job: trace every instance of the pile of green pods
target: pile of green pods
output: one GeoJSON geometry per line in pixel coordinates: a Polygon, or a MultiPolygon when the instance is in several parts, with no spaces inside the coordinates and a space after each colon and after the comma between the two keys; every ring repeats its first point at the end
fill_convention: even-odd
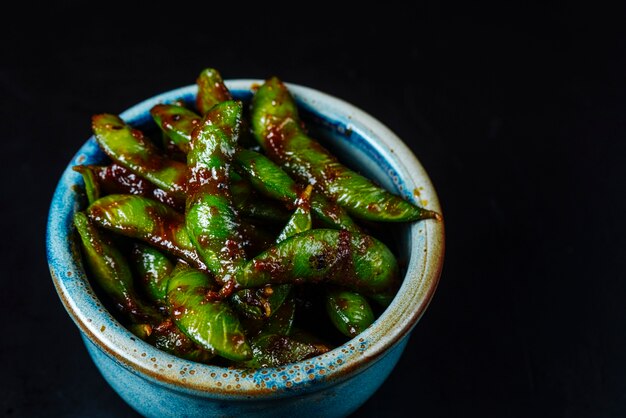
{"type": "Polygon", "coordinates": [[[83,176],[88,206],[73,218],[88,275],[119,319],[135,335],[162,350],[191,361],[246,368],[280,366],[325,353],[338,344],[361,333],[391,301],[401,284],[397,259],[387,246],[366,232],[364,226],[382,222],[411,222],[439,218],[438,214],[419,207],[383,189],[347,167],[307,134],[293,99],[284,83],[273,77],[257,88],[248,113],[232,96],[216,69],[206,69],[200,73],[195,109],[180,102],[160,104],[150,110],[160,132],[151,139],[113,114],[98,114],[92,118],[93,135],[110,160],[108,165],[82,165],[73,168],[83,176]],[[300,320],[314,305],[327,316],[313,322],[334,329],[323,334],[300,320]]]}

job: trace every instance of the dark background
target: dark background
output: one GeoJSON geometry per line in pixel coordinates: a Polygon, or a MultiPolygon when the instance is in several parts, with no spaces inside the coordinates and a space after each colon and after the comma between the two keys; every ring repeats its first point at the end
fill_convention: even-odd
{"type": "Polygon", "coordinates": [[[626,174],[626,39],[619,11],[567,6],[501,9],[471,5],[463,9],[423,3],[414,10],[361,10],[363,17],[316,8],[297,16],[278,18],[276,6],[252,11],[247,19],[215,11],[191,13],[183,3],[151,8],[159,15],[134,14],[106,3],[94,3],[95,11],[73,20],[66,16],[76,11],[68,3],[38,12],[47,19],[39,23],[30,12],[5,16],[0,71],[1,136],[2,140],[1,258],[0,413],[6,416],[130,417],[136,415],[105,383],[87,355],[76,328],[61,305],[50,280],[45,259],[44,238],[48,206],[59,175],[90,132],[90,115],[102,112],[118,112],[157,93],[192,83],[202,67],[216,66],[226,78],[262,78],[275,74],[290,82],[311,86],[353,103],[381,120],[406,141],[430,174],[443,206],[447,232],[446,260],[441,282],[432,304],[414,332],[401,361],[387,382],[354,416],[358,417],[399,416],[586,416],[605,417],[626,416],[626,243],[624,218],[626,174]]]}

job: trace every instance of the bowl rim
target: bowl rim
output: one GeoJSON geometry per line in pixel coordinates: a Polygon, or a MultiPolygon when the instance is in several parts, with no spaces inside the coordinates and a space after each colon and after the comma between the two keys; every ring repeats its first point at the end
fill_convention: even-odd
{"type": "MultiPolygon", "coordinates": [[[[338,383],[365,370],[397,344],[411,331],[425,311],[435,292],[443,265],[445,240],[443,219],[438,221],[430,220],[413,223],[410,227],[411,240],[424,239],[424,254],[416,255],[412,244],[409,263],[402,285],[392,303],[372,326],[355,338],[321,356],[280,367],[249,370],[234,369],[197,363],[182,359],[161,351],[137,338],[116,321],[97,299],[86,278],[73,240],[66,221],[78,208],[74,187],[81,176],[71,170],[72,166],[86,161],[98,148],[92,135],[82,146],[67,166],[56,188],[49,211],[46,241],[48,263],[55,288],[67,312],[87,339],[124,368],[153,382],[185,392],[207,394],[221,398],[257,398],[261,396],[289,396],[311,387],[321,388],[338,383]]],[[[333,123],[346,127],[361,137],[369,151],[381,156],[395,175],[394,180],[404,196],[414,201],[420,199],[430,209],[442,213],[435,190],[425,170],[410,149],[388,128],[376,119],[357,107],[333,96],[305,86],[286,83],[299,105],[333,123]]],[[[149,110],[154,104],[195,97],[197,85],[190,85],[162,93],[140,102],[119,115],[126,121],[139,124],[149,118],[149,110]]],[[[263,83],[258,79],[225,80],[229,89],[240,94],[252,91],[252,86],[263,83]]]]}

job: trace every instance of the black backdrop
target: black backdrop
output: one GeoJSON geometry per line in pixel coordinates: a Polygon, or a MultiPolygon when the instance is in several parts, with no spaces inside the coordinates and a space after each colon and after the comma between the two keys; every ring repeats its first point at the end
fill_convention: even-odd
{"type": "Polygon", "coordinates": [[[44,250],[44,233],[49,201],[60,173],[82,142],[90,135],[90,115],[99,112],[119,112],[146,97],[190,83],[204,66],[218,67],[226,78],[261,78],[275,74],[290,82],[307,85],[345,99],[377,117],[406,141],[430,174],[443,205],[447,232],[447,253],[442,279],[432,304],[414,332],[402,360],[386,383],[354,416],[358,417],[437,416],[626,416],[626,258],[625,225],[626,89],[624,78],[626,38],[617,11],[572,7],[502,10],[420,5],[414,10],[361,10],[363,17],[320,8],[282,19],[268,5],[241,19],[232,13],[193,12],[183,3],[151,8],[158,13],[154,18],[98,2],[93,12],[72,20],[67,16],[75,10],[67,4],[37,12],[47,19],[39,22],[31,11],[5,16],[0,71],[1,136],[2,144],[1,258],[0,413],[9,416],[131,417],[136,415],[105,383],[86,354],[76,329],[58,301],[48,274],[44,250]]]}

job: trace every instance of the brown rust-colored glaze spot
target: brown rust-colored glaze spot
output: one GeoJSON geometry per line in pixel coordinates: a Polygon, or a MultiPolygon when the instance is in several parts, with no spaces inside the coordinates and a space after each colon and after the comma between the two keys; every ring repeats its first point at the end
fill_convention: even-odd
{"type": "Polygon", "coordinates": [[[145,352],[141,354],[141,357],[146,357],[147,355],[145,352]]]}
{"type": "Polygon", "coordinates": [[[103,332],[107,329],[106,328],[103,324],[100,329],[101,332],[103,332]]]}
{"type": "Polygon", "coordinates": [[[167,364],[168,369],[169,368],[172,368],[172,364],[167,364]]]}

